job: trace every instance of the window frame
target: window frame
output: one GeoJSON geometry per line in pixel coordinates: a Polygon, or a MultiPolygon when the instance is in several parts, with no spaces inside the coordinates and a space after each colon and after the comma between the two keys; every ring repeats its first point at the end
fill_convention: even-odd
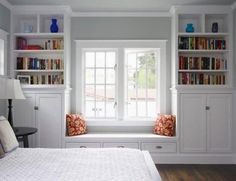
{"type": "Polygon", "coordinates": [[[3,62],[4,66],[3,69],[3,73],[2,75],[0,70],[0,76],[6,76],[7,74],[7,38],[9,37],[7,37],[9,33],[0,28],[0,39],[4,41],[4,51],[3,49],[4,55],[3,62]]]}
{"type": "Polygon", "coordinates": [[[116,61],[117,65],[116,78],[116,98],[119,97],[117,101],[117,108],[116,119],[112,120],[111,119],[107,120],[87,120],[89,126],[134,126],[149,126],[153,125],[154,120],[134,120],[125,118],[125,49],[146,49],[144,48],[159,49],[160,51],[160,61],[158,61],[157,70],[157,76],[161,78],[157,82],[157,87],[158,91],[157,100],[158,100],[157,105],[158,108],[157,113],[164,113],[166,110],[166,94],[167,96],[166,89],[167,91],[166,84],[167,86],[166,79],[167,74],[166,63],[166,58],[167,40],[75,40],[76,46],[76,74],[75,76],[79,79],[76,79],[75,93],[76,99],[76,112],[80,113],[84,113],[84,108],[83,104],[84,100],[84,84],[83,80],[85,80],[83,70],[84,64],[83,49],[99,49],[95,47],[108,50],[109,49],[113,50],[117,50],[117,57],[116,61]]]}

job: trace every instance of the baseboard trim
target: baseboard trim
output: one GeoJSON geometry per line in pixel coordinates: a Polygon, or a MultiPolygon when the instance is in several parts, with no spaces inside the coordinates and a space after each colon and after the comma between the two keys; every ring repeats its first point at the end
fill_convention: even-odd
{"type": "Polygon", "coordinates": [[[151,154],[154,162],[156,163],[154,164],[236,164],[236,155],[230,154],[216,154],[212,155],[206,154],[208,155],[200,154],[158,154],[151,154]]]}

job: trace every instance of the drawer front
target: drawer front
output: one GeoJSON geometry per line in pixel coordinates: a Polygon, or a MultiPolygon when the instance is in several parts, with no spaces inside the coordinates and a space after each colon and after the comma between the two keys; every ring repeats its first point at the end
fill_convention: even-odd
{"type": "Polygon", "coordinates": [[[129,143],[125,142],[127,143],[121,142],[115,142],[117,143],[111,142],[113,143],[104,143],[103,146],[105,148],[110,148],[114,147],[119,148],[132,148],[139,149],[139,144],[137,143],[129,143]]]}
{"type": "Polygon", "coordinates": [[[142,143],[142,150],[147,150],[147,151],[155,153],[155,152],[162,153],[172,153],[176,152],[176,143],[142,143]]]}
{"type": "Polygon", "coordinates": [[[85,143],[81,142],[79,143],[66,143],[66,148],[100,148],[101,146],[101,144],[99,143],[93,143],[83,142],[85,143]]]}

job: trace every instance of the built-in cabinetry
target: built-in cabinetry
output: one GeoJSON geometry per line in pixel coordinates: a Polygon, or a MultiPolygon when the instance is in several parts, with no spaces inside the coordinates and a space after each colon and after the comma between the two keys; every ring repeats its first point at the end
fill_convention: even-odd
{"type": "Polygon", "coordinates": [[[179,153],[185,155],[191,155],[188,161],[197,160],[199,154],[205,153],[206,160],[212,156],[210,153],[214,153],[218,158],[225,156],[231,151],[232,141],[231,129],[232,121],[232,79],[233,75],[232,40],[233,35],[232,26],[233,22],[232,17],[232,9],[228,6],[184,6],[173,8],[172,25],[172,108],[172,112],[177,115],[177,135],[179,139],[179,153]],[[185,29],[190,25],[194,28],[185,29]]]}
{"type": "Polygon", "coordinates": [[[29,92],[25,94],[26,100],[16,100],[14,103],[14,126],[32,127],[36,127],[38,130],[35,135],[30,136],[30,147],[56,148],[61,148],[62,127],[63,123],[64,111],[62,111],[63,103],[62,98],[63,100],[63,94],[57,93],[41,93],[29,92]]]}
{"type": "Polygon", "coordinates": [[[180,106],[181,114],[180,112],[181,124],[180,130],[181,138],[181,152],[227,152],[231,151],[231,136],[232,114],[232,94],[198,94],[200,93],[192,94],[194,93],[188,94],[185,93],[180,95],[180,106]]]}
{"type": "Polygon", "coordinates": [[[11,21],[11,37],[10,42],[11,46],[10,55],[10,68],[11,76],[20,80],[26,99],[24,100],[15,101],[14,110],[14,126],[35,127],[39,130],[35,135],[30,136],[30,146],[35,147],[60,148],[62,144],[62,135],[65,135],[65,115],[69,112],[70,104],[70,33],[70,18],[68,9],[66,7],[58,6],[49,7],[43,6],[16,6],[12,12],[11,21]],[[52,19],[56,19],[58,28],[58,32],[53,32],[51,29],[52,19]]]}

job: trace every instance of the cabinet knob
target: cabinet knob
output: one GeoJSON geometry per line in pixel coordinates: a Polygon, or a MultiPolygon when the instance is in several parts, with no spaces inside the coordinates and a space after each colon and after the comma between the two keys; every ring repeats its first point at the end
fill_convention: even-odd
{"type": "Polygon", "coordinates": [[[162,146],[156,146],[156,149],[162,149],[162,146]]]}
{"type": "Polygon", "coordinates": [[[206,110],[210,110],[210,107],[208,106],[205,107],[206,110]]]}
{"type": "Polygon", "coordinates": [[[80,146],[80,148],[88,148],[85,146],[80,146]]]}
{"type": "Polygon", "coordinates": [[[34,106],[34,110],[39,110],[39,107],[38,106],[34,106]]]}

